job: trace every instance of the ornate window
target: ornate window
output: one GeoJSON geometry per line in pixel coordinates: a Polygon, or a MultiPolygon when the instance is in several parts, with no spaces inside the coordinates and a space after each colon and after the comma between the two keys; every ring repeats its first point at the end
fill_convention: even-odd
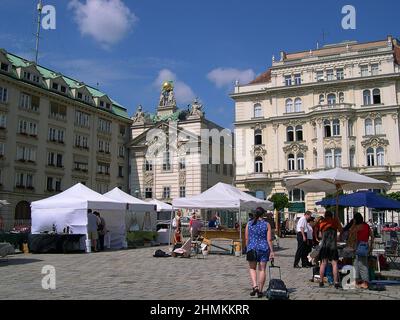
{"type": "Polygon", "coordinates": [[[329,120],[325,120],[324,123],[324,131],[325,137],[331,137],[332,135],[331,124],[329,120]]]}
{"type": "Polygon", "coordinates": [[[303,141],[303,129],[301,125],[297,125],[299,126],[296,126],[295,131],[296,129],[296,141],[303,141]]]}
{"type": "Polygon", "coordinates": [[[374,149],[371,147],[367,149],[367,166],[375,166],[375,158],[374,149]]]}
{"type": "Polygon", "coordinates": [[[262,157],[256,157],[255,160],[255,172],[258,173],[262,173],[263,171],[263,161],[262,157]]]}
{"type": "Polygon", "coordinates": [[[332,93],[330,94],[328,94],[327,99],[328,105],[332,105],[336,104],[336,94],[332,93]]]}
{"type": "Polygon", "coordinates": [[[296,98],[294,103],[295,109],[294,111],[296,112],[300,112],[302,108],[302,100],[300,98],[296,98]]]}
{"type": "Polygon", "coordinates": [[[288,171],[294,171],[295,169],[295,156],[293,154],[289,154],[288,157],[288,171]]]}
{"type": "Polygon", "coordinates": [[[262,143],[262,130],[260,129],[256,129],[254,133],[254,142],[255,140],[254,144],[257,145],[261,145],[262,143]]]}
{"type": "Polygon", "coordinates": [[[341,149],[335,149],[334,152],[334,163],[335,167],[341,167],[342,162],[341,155],[341,149]]]}
{"type": "Polygon", "coordinates": [[[365,135],[372,135],[374,134],[373,121],[371,119],[367,118],[365,121],[365,135]]]}
{"type": "Polygon", "coordinates": [[[380,90],[378,89],[374,89],[372,94],[373,96],[373,104],[381,104],[381,97],[380,90]]]}
{"type": "Polygon", "coordinates": [[[304,157],[303,153],[299,153],[298,155],[297,153],[297,170],[304,170],[304,157]]]}
{"type": "Polygon", "coordinates": [[[292,126],[289,126],[287,129],[287,141],[289,142],[293,142],[294,140],[294,130],[292,126]]]}
{"type": "Polygon", "coordinates": [[[287,99],[285,103],[286,109],[286,113],[292,113],[293,111],[293,100],[291,99],[287,99]]]}
{"type": "Polygon", "coordinates": [[[365,105],[369,105],[373,104],[371,102],[371,94],[370,90],[364,90],[363,93],[363,104],[365,105]]]}
{"type": "Polygon", "coordinates": [[[325,151],[325,167],[328,168],[333,168],[333,161],[332,150],[328,149],[326,150],[325,151]]]}
{"type": "Polygon", "coordinates": [[[319,97],[319,103],[320,105],[324,104],[325,100],[325,98],[324,94],[320,94],[319,97]]]}
{"type": "Polygon", "coordinates": [[[333,120],[332,125],[332,132],[333,136],[340,136],[340,121],[338,119],[334,119],[336,120],[333,120]]]}
{"type": "Polygon", "coordinates": [[[376,150],[377,165],[379,166],[383,166],[385,165],[384,158],[384,151],[383,147],[378,147],[376,150]]]}
{"type": "Polygon", "coordinates": [[[382,119],[380,118],[376,118],[375,121],[375,134],[378,135],[383,134],[382,119]]]}
{"type": "Polygon", "coordinates": [[[25,201],[21,201],[16,205],[15,212],[15,217],[14,215],[15,220],[31,220],[31,208],[29,202],[25,201]]]}
{"type": "Polygon", "coordinates": [[[255,118],[264,116],[262,114],[262,108],[261,104],[258,103],[254,105],[254,116],[255,118]]]}

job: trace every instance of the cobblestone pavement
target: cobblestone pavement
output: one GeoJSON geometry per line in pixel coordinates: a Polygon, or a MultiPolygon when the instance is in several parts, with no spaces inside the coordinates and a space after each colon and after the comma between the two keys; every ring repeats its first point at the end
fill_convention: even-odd
{"type": "MultiPolygon", "coordinates": [[[[198,258],[152,258],[155,249],[168,250],[166,247],[147,248],[87,254],[53,255],[12,255],[7,262],[0,260],[0,299],[122,299],[194,299],[198,300],[255,299],[249,296],[250,288],[247,264],[244,257],[238,257],[222,255],[209,255],[206,259],[198,258]],[[43,276],[40,271],[44,265],[53,265],[56,269],[56,290],[44,290],[41,286],[43,276]]],[[[317,283],[310,282],[311,269],[293,269],[292,265],[296,242],[295,238],[280,239],[281,250],[276,253],[276,264],[282,266],[282,276],[290,291],[290,298],[298,300],[309,299],[334,299],[338,300],[349,299],[400,299],[400,287],[388,286],[386,291],[379,292],[356,290],[337,290],[329,287],[319,288],[317,283]]]]}

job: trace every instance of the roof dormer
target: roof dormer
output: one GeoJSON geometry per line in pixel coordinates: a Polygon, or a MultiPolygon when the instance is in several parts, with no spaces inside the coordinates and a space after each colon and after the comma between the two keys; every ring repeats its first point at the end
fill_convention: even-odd
{"type": "Polygon", "coordinates": [[[16,68],[17,74],[18,75],[20,79],[30,82],[40,85],[41,83],[42,77],[35,64],[33,63],[28,63],[27,66],[20,66],[16,68]]]}
{"type": "Polygon", "coordinates": [[[112,102],[110,98],[106,95],[98,97],[96,97],[94,99],[96,106],[103,109],[110,110],[112,109],[112,102]]]}
{"type": "Polygon", "coordinates": [[[8,59],[7,57],[7,53],[5,50],[1,49],[0,50],[0,72],[5,72],[7,73],[11,71],[11,67],[12,67],[11,63],[8,59]]]}
{"type": "Polygon", "coordinates": [[[69,94],[69,87],[67,83],[61,74],[56,74],[54,78],[50,78],[46,79],[46,81],[47,85],[50,90],[58,92],[62,94],[67,95],[69,94]]]}
{"type": "Polygon", "coordinates": [[[78,87],[71,89],[72,94],[74,98],[81,101],[89,104],[93,104],[94,103],[92,94],[89,91],[86,87],[87,86],[81,86],[79,87],[78,87]]]}

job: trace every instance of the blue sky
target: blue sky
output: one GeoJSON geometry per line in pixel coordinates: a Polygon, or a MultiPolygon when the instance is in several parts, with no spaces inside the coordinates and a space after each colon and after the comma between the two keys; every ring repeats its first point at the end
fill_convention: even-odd
{"type": "MultiPolygon", "coordinates": [[[[315,49],[318,39],[322,44],[322,30],[326,33],[326,43],[334,43],[346,40],[370,41],[384,38],[389,34],[400,37],[399,23],[400,1],[389,0],[373,1],[342,1],[338,0],[312,1],[219,0],[177,0],[171,1],[149,0],[43,0],[44,4],[54,5],[57,11],[57,30],[42,30],[42,36],[39,63],[92,85],[99,83],[99,88],[128,108],[131,115],[138,104],[142,104],[145,110],[153,112],[158,101],[160,88],[159,82],[167,78],[175,80],[178,104],[184,109],[193,97],[199,97],[205,106],[207,117],[220,124],[230,128],[234,119],[234,104],[228,95],[232,90],[234,80],[238,78],[244,83],[270,67],[272,54],[279,58],[279,50],[292,51],[315,49]],[[342,6],[350,4],[356,8],[357,30],[345,30],[341,28],[342,6]]],[[[2,18],[0,22],[0,47],[33,60],[36,0],[2,0],[2,18]]]]}

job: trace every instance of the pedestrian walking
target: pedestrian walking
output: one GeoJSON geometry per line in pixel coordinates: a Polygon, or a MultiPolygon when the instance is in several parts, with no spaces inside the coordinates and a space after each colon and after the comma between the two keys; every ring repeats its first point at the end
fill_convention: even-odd
{"type": "Polygon", "coordinates": [[[272,242],[272,233],[270,224],[262,218],[265,213],[264,208],[257,208],[253,219],[248,222],[246,226],[245,232],[247,260],[249,264],[249,270],[252,286],[251,296],[257,295],[260,299],[262,296],[266,278],[266,266],[268,261],[274,258],[274,254],[272,242]],[[257,283],[257,265],[259,274],[257,283]]]}
{"type": "Polygon", "coordinates": [[[105,236],[107,232],[105,219],[102,217],[101,217],[100,213],[96,211],[94,214],[99,219],[98,230],[97,228],[99,241],[98,246],[98,250],[103,251],[104,251],[104,242],[105,236]]]}
{"type": "Polygon", "coordinates": [[[300,259],[302,262],[302,267],[305,268],[310,266],[310,265],[307,260],[307,246],[308,248],[307,242],[308,220],[310,219],[311,215],[311,211],[307,211],[302,218],[300,218],[296,226],[297,242],[297,249],[294,262],[294,268],[300,268],[299,264],[298,266],[300,259]]]}
{"type": "Polygon", "coordinates": [[[93,213],[91,209],[88,209],[87,220],[88,218],[88,224],[87,228],[88,232],[88,239],[91,240],[91,244],[93,251],[97,251],[98,230],[98,225],[99,227],[100,222],[99,218],[93,213]]]}

